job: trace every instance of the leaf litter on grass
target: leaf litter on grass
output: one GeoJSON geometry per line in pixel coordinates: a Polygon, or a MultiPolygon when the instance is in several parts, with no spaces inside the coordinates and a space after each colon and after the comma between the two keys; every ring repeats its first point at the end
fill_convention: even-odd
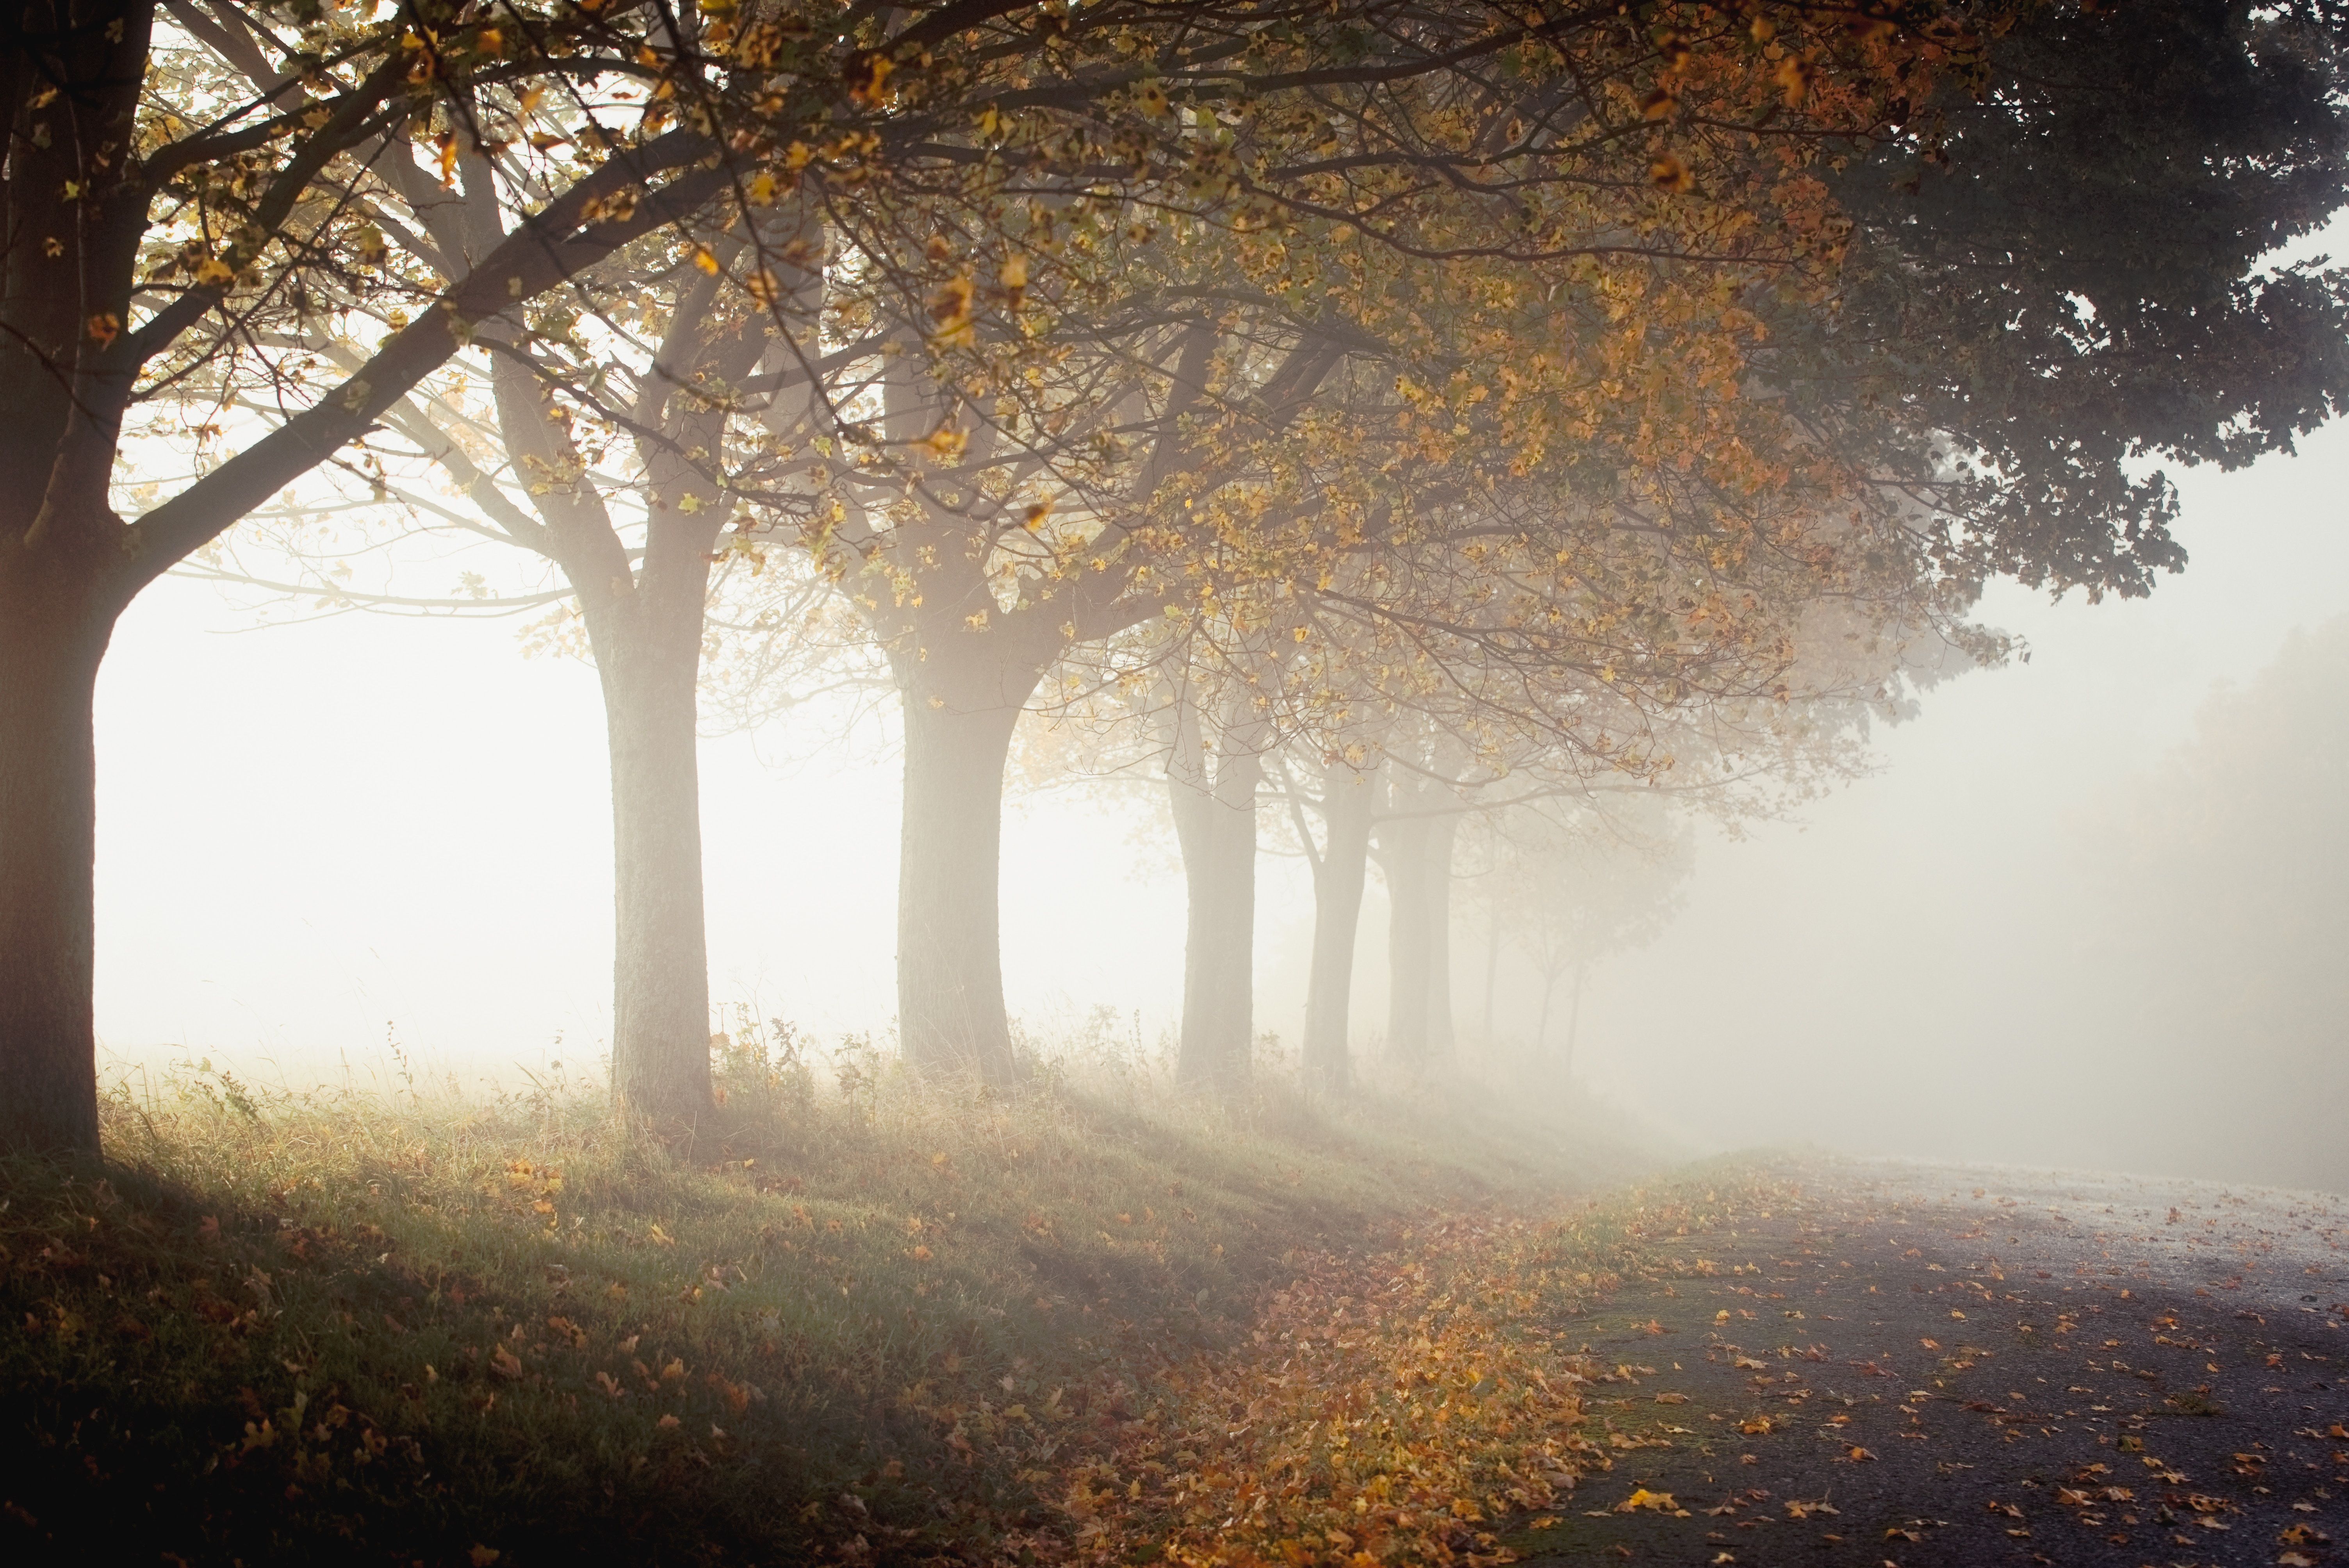
{"type": "MultiPolygon", "coordinates": [[[[1094,1562],[1131,1561],[1137,1540],[1185,1568],[1254,1568],[1259,1564],[1488,1563],[1513,1560],[1492,1528],[1501,1520],[1559,1505],[1585,1474],[1612,1468],[1605,1450],[1586,1435],[1585,1390],[1610,1373],[1540,1327],[1566,1295],[1613,1283],[1585,1266],[1567,1281],[1557,1226],[1522,1218],[1450,1219],[1402,1233],[1373,1255],[1317,1257],[1269,1299],[1247,1342],[1228,1353],[1191,1357],[1167,1367],[1154,1383],[1158,1403],[1123,1429],[1107,1452],[1072,1470],[1064,1501],[1080,1557],[1094,1562]]],[[[1672,1508],[1669,1496],[1638,1506],[1672,1508]]]]}

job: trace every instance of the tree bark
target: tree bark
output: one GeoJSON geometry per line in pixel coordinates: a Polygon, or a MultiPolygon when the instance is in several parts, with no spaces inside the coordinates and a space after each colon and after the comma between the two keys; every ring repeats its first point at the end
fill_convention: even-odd
{"type": "MultiPolygon", "coordinates": [[[[701,615],[698,598],[684,627],[604,626],[593,640],[605,700],[610,759],[615,841],[615,930],[613,1090],[616,1105],[671,1132],[691,1130],[712,1106],[709,997],[698,767],[698,659],[701,615]]],[[[633,619],[642,622],[655,607],[639,604],[633,619]]]]}
{"type": "Polygon", "coordinates": [[[1574,974],[1574,985],[1571,995],[1568,1028],[1562,1076],[1570,1077],[1578,1037],[1578,1022],[1588,964],[1587,960],[1578,962],[1574,974]]]}
{"type": "Polygon", "coordinates": [[[1487,925],[1482,1001],[1482,1037],[1488,1053],[1495,1045],[1495,1011],[1498,965],[1501,952],[1501,903],[1497,890],[1488,890],[1487,905],[1487,925]]]}
{"type": "Polygon", "coordinates": [[[1035,666],[1006,671],[995,692],[948,698],[900,668],[905,707],[905,794],[902,818],[897,954],[900,1044],[907,1063],[925,1075],[968,1077],[995,1087],[1008,1086],[1015,1077],[1001,969],[999,896],[1003,775],[1020,708],[1042,672],[1035,666]]]}
{"type": "Polygon", "coordinates": [[[1388,1049],[1397,1059],[1416,1064],[1428,1056],[1428,944],[1426,924],[1431,907],[1427,891],[1429,818],[1402,816],[1379,825],[1380,864],[1386,881],[1389,898],[1388,954],[1389,963],[1388,1049]]]}
{"type": "Polygon", "coordinates": [[[52,581],[35,545],[21,543],[23,520],[11,518],[9,535],[0,548],[17,559],[0,563],[0,1143],[44,1151],[95,1154],[98,1147],[93,1010],[94,948],[95,768],[92,709],[96,676],[119,607],[95,603],[52,581]]]}
{"type": "Polygon", "coordinates": [[[1262,774],[1262,759],[1253,751],[1221,754],[1211,784],[1179,766],[1169,766],[1169,788],[1185,872],[1187,911],[1184,1004],[1177,1063],[1177,1081],[1234,1100],[1246,1092],[1251,1068],[1255,868],[1257,846],[1257,795],[1262,774]]]}
{"type": "Polygon", "coordinates": [[[1326,774],[1323,800],[1326,845],[1315,868],[1315,923],[1301,1062],[1308,1083],[1329,1093],[1345,1093],[1350,1087],[1350,1009],[1353,966],[1375,802],[1375,780],[1335,767],[1326,774]]]}
{"type": "Polygon", "coordinates": [[[1429,828],[1427,847],[1428,866],[1425,888],[1429,905],[1424,925],[1427,946],[1427,1053],[1432,1057],[1450,1057],[1455,1045],[1451,933],[1452,929],[1453,856],[1462,818],[1455,814],[1437,818],[1429,828]]]}

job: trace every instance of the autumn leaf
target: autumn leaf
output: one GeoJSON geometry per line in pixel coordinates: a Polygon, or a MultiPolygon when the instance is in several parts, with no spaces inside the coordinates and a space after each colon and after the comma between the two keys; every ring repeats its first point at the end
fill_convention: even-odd
{"type": "Polygon", "coordinates": [[[1799,108],[1810,92],[1816,73],[1812,62],[1789,54],[1776,67],[1775,77],[1788,108],[1799,108]]]}
{"type": "Polygon", "coordinates": [[[875,107],[885,103],[895,93],[885,86],[896,68],[895,62],[878,50],[859,50],[849,57],[842,73],[853,101],[863,107],[875,107]]]}
{"type": "Polygon", "coordinates": [[[932,297],[929,303],[930,315],[937,329],[934,338],[942,347],[968,346],[976,338],[971,315],[975,288],[970,277],[964,275],[949,279],[932,297]]]}

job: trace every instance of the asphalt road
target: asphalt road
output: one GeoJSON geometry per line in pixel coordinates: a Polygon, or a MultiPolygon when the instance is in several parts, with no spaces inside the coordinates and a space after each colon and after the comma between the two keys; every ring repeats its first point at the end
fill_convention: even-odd
{"type": "Polygon", "coordinates": [[[1570,1506],[1510,1532],[1507,1543],[1532,1561],[1764,1564],[2349,1564],[2349,1199],[2175,1181],[2012,1170],[1815,1161],[1775,1167],[1775,1187],[1658,1215],[1650,1234],[1657,1264],[1567,1325],[1606,1370],[1587,1402],[1606,1423],[1612,1469],[1586,1476],[1570,1506]]]}

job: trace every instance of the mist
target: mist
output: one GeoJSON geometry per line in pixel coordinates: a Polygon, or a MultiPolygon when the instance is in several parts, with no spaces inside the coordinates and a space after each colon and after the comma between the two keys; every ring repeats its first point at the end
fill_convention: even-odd
{"type": "MultiPolygon", "coordinates": [[[[2022,638],[2029,655],[1928,690],[1917,717],[1872,732],[1872,772],[1775,820],[1699,831],[1694,875],[1658,939],[1590,965],[1571,1074],[1582,1088],[1692,1151],[1799,1141],[1829,1150],[2164,1173],[2338,1189],[2349,1176],[2336,1135],[2345,1052],[2337,965],[2287,969],[2268,1013],[2241,1006],[2240,969],[2200,932],[2146,930],[2145,913],[2216,897],[2189,827],[2167,855],[2129,841],[2126,818],[2177,782],[2164,769],[2308,633],[2299,661],[2342,690],[2349,442],[2335,429],[2240,474],[2189,473],[2182,534],[2193,564],[2146,599],[2087,603],[1993,586],[1981,618],[2022,638]]],[[[512,1084],[559,1061],[593,1078],[609,1032],[609,798],[595,675],[577,659],[523,656],[512,624],[309,612],[208,582],[170,580],[136,604],[118,633],[100,690],[99,1034],[117,1070],[208,1057],[269,1082],[388,1081],[393,1053],[474,1084],[512,1084]]],[[[785,1018],[823,1038],[891,1033],[898,763],[886,721],[812,714],[702,741],[713,997],[720,1017],[785,1018]]],[[[1005,824],[1005,973],[1010,1008],[1037,1039],[1105,1029],[1144,1053],[1167,1048],[1182,1000],[1183,879],[1157,792],[1132,784],[1015,791],[1005,824]]],[[[1514,947],[1500,963],[1493,1042],[1483,1038],[1484,926],[1455,899],[1452,995],[1461,1065],[1475,1076],[1563,1095],[1561,1029],[1537,1049],[1537,979],[1514,947]]],[[[1257,925],[1257,1027],[1292,1046],[1300,1032],[1313,905],[1303,861],[1279,854],[1269,805],[1257,925]]],[[[2264,864],[2241,867],[2263,932],[2302,931],[2322,950],[2339,934],[2339,832],[2323,817],[2302,823],[2310,875],[2281,884],[2264,864]]],[[[1360,939],[1354,1003],[1356,1048],[1375,1058],[1382,1028],[1384,907],[1374,872],[1360,939]]],[[[2290,743],[2328,747],[2323,712],[2290,743]]]]}

